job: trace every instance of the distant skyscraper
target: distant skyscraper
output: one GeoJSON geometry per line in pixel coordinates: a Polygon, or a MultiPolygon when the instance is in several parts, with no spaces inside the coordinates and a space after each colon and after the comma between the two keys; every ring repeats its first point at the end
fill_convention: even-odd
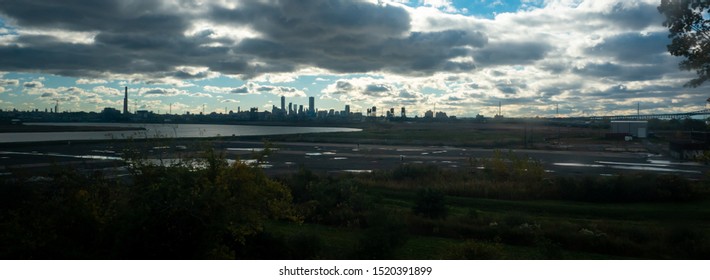
{"type": "Polygon", "coordinates": [[[350,115],[350,105],[345,105],[345,115],[348,116],[350,115]]]}
{"type": "Polygon", "coordinates": [[[309,113],[313,115],[315,113],[314,98],[315,97],[309,97],[309,113]]]}
{"type": "Polygon", "coordinates": [[[124,100],[123,107],[123,115],[128,114],[128,88],[126,85],[125,90],[124,100]]]}
{"type": "Polygon", "coordinates": [[[401,116],[402,118],[406,118],[406,111],[405,107],[402,107],[401,110],[401,116]]]}
{"type": "Polygon", "coordinates": [[[286,112],[285,107],[285,96],[281,96],[281,111],[285,113],[286,112]]]}

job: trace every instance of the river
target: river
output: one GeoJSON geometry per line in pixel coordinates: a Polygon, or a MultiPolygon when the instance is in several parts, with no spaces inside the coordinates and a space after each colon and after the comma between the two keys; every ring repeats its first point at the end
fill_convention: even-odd
{"type": "Polygon", "coordinates": [[[233,125],[203,124],[141,124],[119,123],[29,123],[25,125],[46,125],[124,127],[142,127],[146,130],[124,131],[69,132],[34,132],[12,133],[0,133],[0,143],[33,142],[58,141],[87,140],[145,139],[158,138],[196,138],[230,136],[251,136],[297,134],[337,132],[351,132],[360,131],[362,129],[333,127],[313,127],[279,126],[233,125]]]}

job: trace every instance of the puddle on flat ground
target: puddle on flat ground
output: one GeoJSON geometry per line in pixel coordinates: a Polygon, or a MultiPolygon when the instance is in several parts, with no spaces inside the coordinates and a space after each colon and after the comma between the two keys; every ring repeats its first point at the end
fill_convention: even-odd
{"type": "Polygon", "coordinates": [[[667,172],[675,172],[686,173],[701,174],[701,172],[700,171],[690,170],[686,170],[670,168],[652,167],[647,166],[619,165],[614,165],[609,167],[617,169],[633,170],[646,171],[667,172]]]}
{"type": "Polygon", "coordinates": [[[556,166],[575,167],[584,167],[599,168],[604,167],[604,165],[594,164],[573,163],[554,163],[552,164],[556,166]]]}
{"type": "Polygon", "coordinates": [[[353,173],[372,173],[372,170],[359,170],[349,169],[347,170],[341,170],[342,172],[353,173]]]}
{"type": "MultiPolygon", "coordinates": [[[[225,150],[230,151],[240,151],[257,152],[261,152],[265,150],[265,148],[228,148],[225,150]]],[[[278,151],[278,148],[270,148],[271,151],[278,151]]]]}
{"type": "Polygon", "coordinates": [[[655,164],[635,163],[621,162],[599,161],[595,161],[595,164],[571,163],[552,163],[556,166],[573,167],[602,168],[609,168],[627,170],[649,171],[656,172],[672,172],[685,173],[700,174],[700,171],[692,170],[687,170],[672,168],[666,168],[669,166],[665,164],[655,164]]]}
{"type": "Polygon", "coordinates": [[[634,166],[641,166],[660,167],[666,167],[669,165],[665,164],[654,164],[636,163],[620,162],[600,161],[595,161],[595,163],[603,164],[608,165],[615,165],[634,166]]]}
{"type": "Polygon", "coordinates": [[[693,162],[677,162],[665,160],[648,160],[649,163],[654,164],[676,165],[695,166],[702,166],[702,164],[701,163],[693,162]]]}
{"type": "Polygon", "coordinates": [[[98,153],[115,154],[116,152],[112,150],[93,150],[90,152],[98,153]]]}
{"type": "Polygon", "coordinates": [[[420,152],[424,151],[424,149],[408,148],[399,148],[401,149],[396,149],[396,151],[401,152],[420,152]]]}

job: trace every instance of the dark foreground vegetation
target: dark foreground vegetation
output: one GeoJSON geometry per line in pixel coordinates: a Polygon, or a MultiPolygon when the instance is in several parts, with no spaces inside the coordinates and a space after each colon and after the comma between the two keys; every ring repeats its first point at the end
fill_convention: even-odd
{"type": "Polygon", "coordinates": [[[218,153],[207,151],[203,157],[171,166],[159,166],[133,161],[131,177],[107,178],[101,173],[85,174],[57,166],[49,177],[21,175],[3,179],[0,186],[0,258],[9,259],[694,259],[710,258],[710,201],[708,181],[689,181],[679,176],[645,174],[604,177],[552,177],[535,162],[501,152],[493,159],[473,160],[469,171],[452,171],[426,165],[403,165],[395,169],[367,174],[324,175],[305,170],[277,178],[269,178],[258,168],[238,162],[231,165],[218,153]]]}

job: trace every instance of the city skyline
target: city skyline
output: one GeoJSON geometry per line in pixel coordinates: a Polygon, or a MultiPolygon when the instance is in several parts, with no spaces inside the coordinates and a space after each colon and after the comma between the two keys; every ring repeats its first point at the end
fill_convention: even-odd
{"type": "Polygon", "coordinates": [[[343,110],[347,104],[350,111],[366,114],[367,108],[406,108],[408,117],[423,116],[428,109],[462,117],[494,116],[502,100],[506,117],[556,116],[573,116],[636,114],[638,106],[645,113],[692,112],[706,107],[708,85],[697,88],[682,87],[695,73],[678,70],[679,58],[670,56],[665,47],[669,42],[662,15],[655,9],[661,1],[530,1],[311,1],[304,3],[269,1],[182,1],[176,4],[168,1],[104,1],[100,4],[67,3],[58,7],[50,0],[25,1],[6,1],[0,8],[0,109],[41,110],[59,105],[60,110],[100,112],[104,107],[123,108],[124,87],[129,87],[129,111],[144,110],[167,112],[218,112],[256,107],[262,112],[291,103],[308,107],[313,97],[319,110],[343,110]]]}

